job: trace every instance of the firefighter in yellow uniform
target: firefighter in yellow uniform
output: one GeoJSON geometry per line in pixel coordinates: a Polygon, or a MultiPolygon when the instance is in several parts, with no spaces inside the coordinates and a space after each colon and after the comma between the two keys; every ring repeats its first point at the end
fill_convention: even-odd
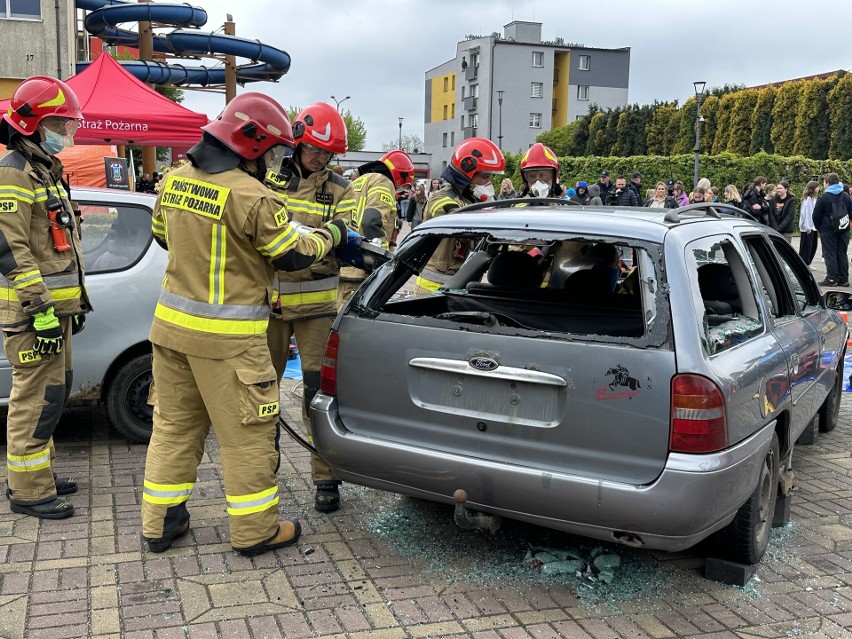
{"type": "Polygon", "coordinates": [[[142,501],[143,536],[152,552],[162,552],[190,528],[186,503],[193,490],[205,440],[212,424],[220,446],[231,544],[241,554],[250,556],[293,544],[301,534],[298,520],[279,520],[277,473],[278,463],[276,419],[279,412],[279,389],[266,342],[273,267],[286,272],[310,267],[347,237],[347,223],[335,220],[305,235],[289,220],[287,208],[262,182],[268,169],[276,171],[293,146],[292,127],[282,106],[261,93],[245,93],[232,100],[218,118],[203,128],[203,139],[187,153],[191,162],[171,171],[162,186],[151,224],[156,238],[168,250],[169,258],[150,334],[153,349],[153,371],[156,394],[152,437],[147,454],[142,501]]]}
{"type": "MultiPolygon", "coordinates": [[[[379,160],[362,165],[357,169],[359,177],[352,182],[352,187],[355,197],[355,208],[352,218],[353,222],[352,226],[369,241],[379,240],[382,248],[389,249],[389,242],[394,230],[397,217],[397,193],[413,183],[414,175],[414,166],[408,154],[400,150],[392,150],[383,155],[379,160]]],[[[365,271],[353,266],[342,266],[340,274],[340,282],[338,298],[338,309],[343,305],[366,278],[365,271]]]]}
{"type": "MultiPolygon", "coordinates": [[[[441,176],[446,182],[445,186],[430,196],[423,215],[424,221],[450,213],[461,207],[478,202],[494,200],[494,190],[491,180],[492,176],[502,174],[505,169],[505,159],[499,148],[488,139],[475,137],[464,141],[456,147],[450,162],[441,176]]],[[[448,238],[441,241],[427,264],[416,281],[416,295],[430,294],[444,286],[458,270],[470,247],[463,241],[456,241],[448,238]]]]}
{"type": "MultiPolygon", "coordinates": [[[[267,182],[285,200],[289,214],[294,221],[309,227],[317,227],[334,220],[350,225],[355,204],[351,183],[327,168],[332,156],[347,152],[347,132],[344,120],[333,106],[325,103],[317,103],[302,110],[293,122],[295,153],[284,171],[276,175],[270,171],[267,182]]],[[[309,404],[319,389],[321,360],[333,320],[336,315],[339,280],[339,262],[334,255],[329,255],[308,269],[297,273],[276,271],[273,287],[278,297],[274,300],[267,338],[278,380],[283,375],[288,357],[291,336],[295,335],[301,361],[303,380],[303,420],[310,440],[311,436],[309,404]]],[[[316,486],[315,507],[320,513],[337,510],[339,503],[338,481],[327,464],[319,456],[311,455],[312,479],[316,486]]]]}
{"type": "Polygon", "coordinates": [[[47,76],[34,76],[22,82],[13,94],[8,111],[0,121],[0,140],[8,149],[0,157],[0,315],[6,356],[12,367],[12,383],[6,423],[7,447],[7,492],[13,512],[48,519],[60,519],[73,515],[73,504],[58,496],[77,492],[75,480],[56,477],[52,465],[55,458],[52,436],[72,383],[71,335],[82,330],[84,314],[91,309],[84,284],[82,248],[80,244],[79,218],[62,179],[63,167],[55,155],[72,143],[82,115],[77,98],[67,84],[47,76]]]}

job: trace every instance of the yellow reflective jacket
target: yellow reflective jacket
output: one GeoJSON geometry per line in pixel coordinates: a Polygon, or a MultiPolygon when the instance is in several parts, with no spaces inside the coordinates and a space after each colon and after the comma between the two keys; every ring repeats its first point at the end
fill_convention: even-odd
{"type": "Polygon", "coordinates": [[[303,236],[291,222],[285,204],[263,184],[239,168],[212,175],[188,163],[169,173],[160,190],[152,221],[154,235],[168,247],[168,263],[149,338],[151,342],[190,355],[214,359],[233,357],[256,344],[266,344],[266,331],[273,291],[270,285],[273,275],[272,263],[295,251],[316,261],[322,259],[331,249],[331,234],[323,229],[303,236]]]}
{"type": "MultiPolygon", "coordinates": [[[[424,269],[416,281],[417,285],[430,290],[437,290],[444,285],[451,275],[455,274],[463,262],[465,257],[454,257],[454,254],[466,253],[467,245],[465,240],[455,240],[448,238],[441,241],[424,269]]],[[[423,222],[453,212],[459,208],[474,203],[461,196],[451,185],[448,184],[431,195],[427,202],[423,216],[423,222]]]]}
{"type": "MultiPolygon", "coordinates": [[[[305,177],[300,176],[294,160],[294,175],[285,182],[278,182],[267,175],[268,181],[278,196],[283,198],[292,221],[311,227],[319,228],[333,219],[343,219],[352,229],[352,214],[355,207],[355,198],[349,182],[329,169],[315,172],[305,177]]],[[[276,270],[273,285],[279,296],[273,301],[272,312],[274,318],[286,321],[336,315],[337,311],[337,292],[339,281],[340,263],[331,252],[308,269],[295,272],[285,272],[276,270]]]]}
{"type": "Polygon", "coordinates": [[[66,316],[88,312],[91,308],[84,282],[83,254],[80,242],[79,218],[61,180],[62,163],[26,139],[15,138],[7,151],[0,156],[0,276],[0,328],[21,330],[29,325],[34,315],[53,307],[56,316],[66,316]],[[74,223],[73,228],[64,228],[62,232],[70,249],[63,251],[56,250],[51,232],[46,203],[51,196],[59,197],[74,223]]]}
{"type": "MultiPolygon", "coordinates": [[[[397,205],[394,186],[390,179],[379,173],[367,173],[354,180],[351,185],[355,196],[355,207],[352,217],[352,227],[368,240],[379,239],[383,248],[388,249],[397,216],[397,205]]],[[[366,277],[366,272],[353,266],[342,266],[340,274],[341,279],[345,281],[363,281],[366,277]]]]}

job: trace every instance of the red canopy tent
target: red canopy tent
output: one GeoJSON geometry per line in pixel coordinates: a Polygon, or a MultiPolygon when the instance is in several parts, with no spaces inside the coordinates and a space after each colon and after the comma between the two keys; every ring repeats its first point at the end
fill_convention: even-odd
{"type": "MultiPolygon", "coordinates": [[[[188,148],[201,139],[201,128],[209,122],[206,115],[194,112],[164,97],[130,74],[108,54],[102,53],[90,66],[66,81],[78,97],[84,117],[83,121],[74,138],[76,144],[104,144],[181,147],[188,148]]],[[[0,113],[8,109],[9,100],[0,101],[0,113]]]]}

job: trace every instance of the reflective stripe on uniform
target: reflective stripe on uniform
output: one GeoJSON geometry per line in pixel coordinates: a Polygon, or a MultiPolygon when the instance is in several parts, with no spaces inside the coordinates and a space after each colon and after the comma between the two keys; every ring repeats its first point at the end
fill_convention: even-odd
{"type": "Polygon", "coordinates": [[[18,472],[34,472],[50,467],[50,448],[48,447],[42,451],[28,455],[17,455],[7,454],[7,467],[9,471],[18,472]]]}
{"type": "Polygon", "coordinates": [[[192,493],[194,487],[194,483],[169,484],[159,484],[151,482],[146,479],[143,483],[143,500],[149,503],[167,505],[176,505],[187,501],[192,493]]]}
{"type": "Polygon", "coordinates": [[[18,289],[26,288],[30,284],[43,281],[39,270],[34,270],[15,276],[12,284],[13,288],[18,289]]]}
{"type": "Polygon", "coordinates": [[[154,234],[159,235],[163,235],[165,231],[165,224],[160,222],[156,218],[152,218],[152,230],[154,234]]]}
{"type": "Polygon", "coordinates": [[[49,188],[39,187],[34,192],[34,201],[39,202],[46,201],[51,196],[55,196],[65,200],[69,196],[63,187],[50,186],[49,188]]]}
{"type": "Polygon", "coordinates": [[[289,246],[296,242],[299,236],[298,232],[294,226],[288,225],[287,229],[276,237],[272,242],[258,248],[259,252],[265,256],[272,258],[279,256],[287,250],[289,246]]]}
{"type": "Polygon", "coordinates": [[[218,224],[213,224],[212,231],[209,282],[209,303],[215,305],[222,305],[225,293],[224,287],[225,283],[224,281],[226,257],[226,247],[227,229],[224,225],[218,224]]]}
{"type": "Polygon", "coordinates": [[[425,268],[417,279],[416,282],[417,285],[430,290],[437,290],[449,282],[451,275],[441,273],[431,269],[425,268]]]}
{"type": "Polygon", "coordinates": [[[269,489],[255,493],[245,495],[235,496],[226,494],[227,510],[228,514],[234,516],[241,516],[260,512],[276,505],[279,503],[278,488],[276,486],[269,489]]]}
{"type": "Polygon", "coordinates": [[[33,191],[12,185],[0,185],[0,197],[7,198],[14,198],[28,204],[32,204],[35,198],[35,194],[33,191]]]}
{"type": "Polygon", "coordinates": [[[276,284],[276,288],[280,293],[285,294],[304,292],[310,292],[330,290],[337,290],[339,283],[339,276],[334,276],[321,279],[302,282],[278,281],[276,284]]]}
{"type": "MultiPolygon", "coordinates": [[[[455,200],[447,196],[444,196],[434,202],[429,202],[428,209],[433,212],[439,210],[443,213],[443,208],[448,205],[453,205],[458,208],[459,203],[455,200]]],[[[434,212],[429,219],[435,216],[434,212]]]]}
{"type": "Polygon", "coordinates": [[[193,300],[166,290],[160,290],[159,303],[172,309],[193,314],[200,317],[213,319],[256,320],[265,318],[268,311],[267,305],[240,305],[210,304],[193,300]]]}

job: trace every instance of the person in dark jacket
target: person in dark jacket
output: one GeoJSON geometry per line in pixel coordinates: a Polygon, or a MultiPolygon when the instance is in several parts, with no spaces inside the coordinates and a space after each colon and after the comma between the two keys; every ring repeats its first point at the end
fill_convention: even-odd
{"type": "Polygon", "coordinates": [[[848,263],[847,251],[850,237],[850,230],[847,218],[845,228],[839,229],[832,217],[833,203],[838,202],[845,208],[848,216],[852,216],[852,199],[845,191],[837,173],[827,173],[824,178],[824,193],[818,198],[814,208],[813,217],[814,225],[819,232],[826,269],[826,278],[818,284],[822,286],[849,286],[848,263]]]}
{"type": "Polygon", "coordinates": [[[626,178],[620,175],[616,180],[615,190],[609,194],[607,204],[619,206],[641,207],[642,203],[634,189],[630,188],[626,185],[626,178]]]}
{"type": "Polygon", "coordinates": [[[792,238],[794,227],[794,221],[797,201],[795,196],[789,190],[789,184],[783,180],[777,185],[775,193],[771,199],[769,205],[770,210],[768,216],[769,226],[784,235],[788,242],[792,244],[792,238]]]}
{"type": "Polygon", "coordinates": [[[576,184],[576,191],[575,195],[570,197],[570,199],[582,205],[588,204],[590,197],[588,191],[588,185],[586,181],[578,181],[576,184]]]}
{"type": "Polygon", "coordinates": [[[769,211],[769,206],[765,199],[765,194],[764,187],[766,183],[766,179],[759,175],[746,189],[743,194],[742,201],[743,208],[753,216],[757,220],[766,224],[769,211]]]}
{"type": "Polygon", "coordinates": [[[610,177],[610,173],[605,170],[601,172],[599,181],[597,183],[600,192],[599,195],[603,203],[607,203],[610,192],[614,190],[614,185],[611,184],[610,177]]]}

